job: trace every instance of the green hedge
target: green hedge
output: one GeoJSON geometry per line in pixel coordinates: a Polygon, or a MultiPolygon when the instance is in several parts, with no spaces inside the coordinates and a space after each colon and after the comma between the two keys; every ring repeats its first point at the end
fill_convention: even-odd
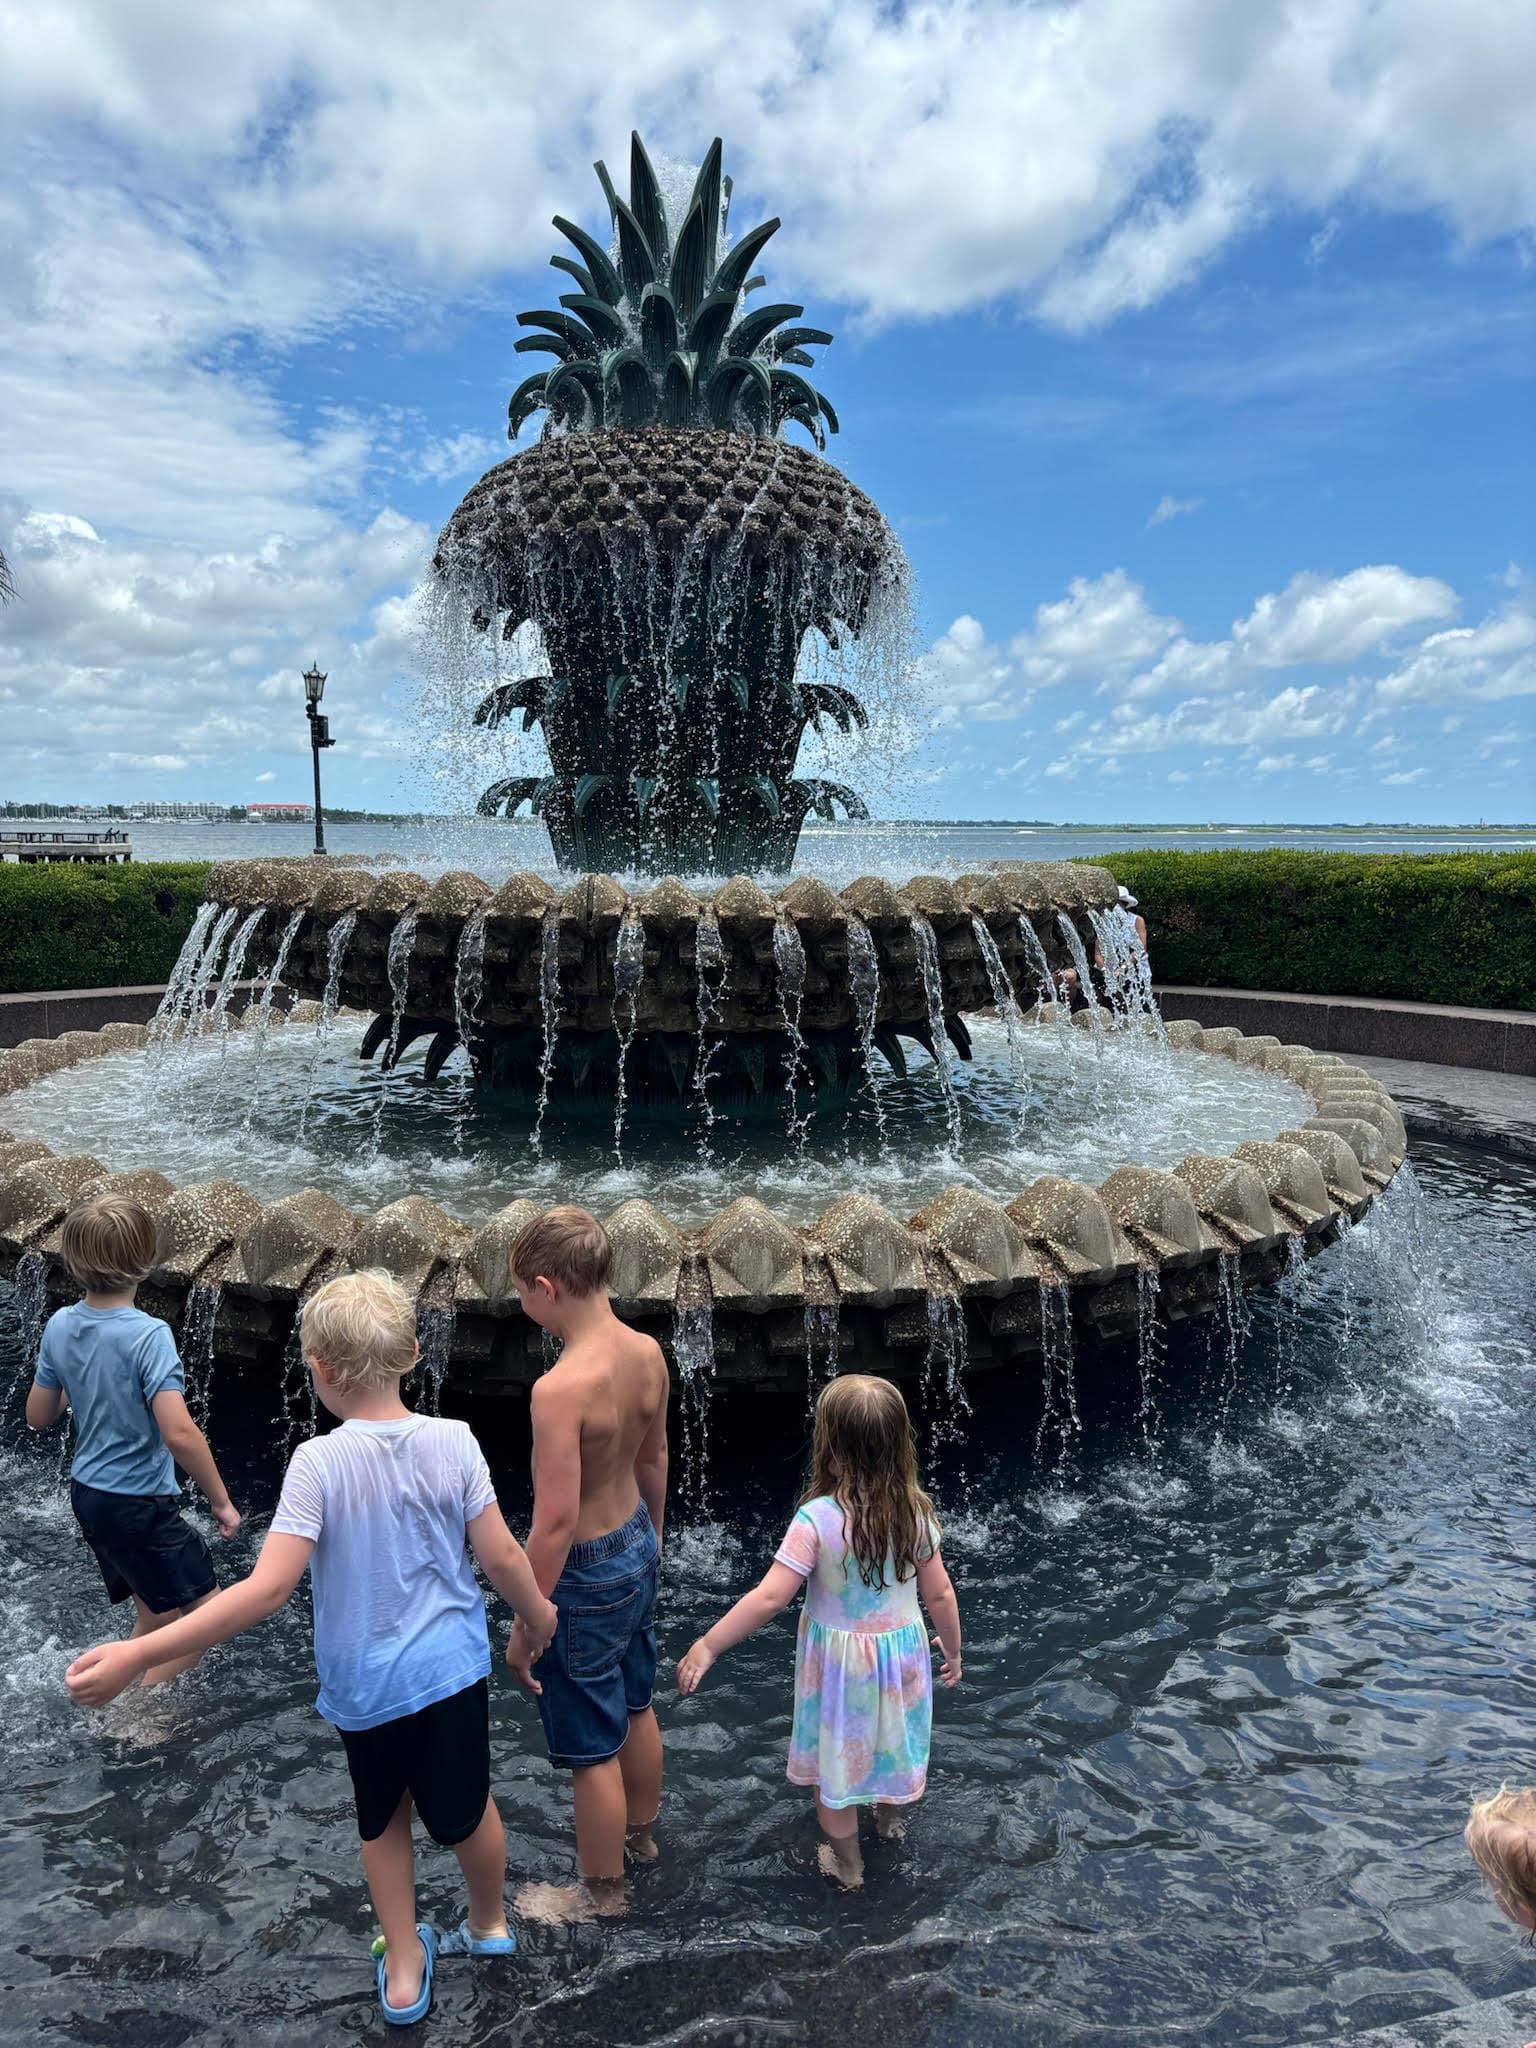
{"type": "Polygon", "coordinates": [[[1376,997],[1504,1009],[1536,1009],[1536,853],[1363,854],[1279,849],[1188,852],[1146,850],[1114,854],[1099,861],[1136,894],[1148,925],[1149,947],[1157,980],[1173,984],[1376,997]]]}
{"type": "Polygon", "coordinates": [[[120,865],[12,864],[0,862],[0,993],[163,983],[168,979],[202,896],[208,872],[207,863],[132,863],[120,865]]]}

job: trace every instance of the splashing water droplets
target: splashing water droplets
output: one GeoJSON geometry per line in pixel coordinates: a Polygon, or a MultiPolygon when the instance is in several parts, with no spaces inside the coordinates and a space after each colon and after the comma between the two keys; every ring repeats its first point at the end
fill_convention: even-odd
{"type": "Polygon", "coordinates": [[[961,1139],[960,1110],[951,1067],[943,1007],[943,987],[936,936],[930,921],[918,912],[909,918],[915,951],[925,995],[935,1064],[943,1097],[951,1147],[958,1151],[961,1139]]]}

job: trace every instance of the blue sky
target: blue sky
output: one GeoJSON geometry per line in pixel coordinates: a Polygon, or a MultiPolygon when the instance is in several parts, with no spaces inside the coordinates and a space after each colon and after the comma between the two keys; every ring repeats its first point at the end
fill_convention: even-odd
{"type": "Polygon", "coordinates": [[[1531,258],[1536,179],[1523,111],[1536,101],[1536,20],[1506,3],[1319,0],[1235,12],[1222,0],[1025,5],[949,0],[919,10],[787,0],[768,23],[729,9],[594,1],[578,50],[557,24],[466,5],[451,30],[353,5],[207,10],[178,24],[146,4],[0,4],[8,64],[0,91],[0,254],[14,283],[0,312],[0,529],[20,590],[0,623],[0,699],[8,734],[0,796],[300,797],[308,785],[298,672],[315,653],[331,673],[333,800],[392,808],[444,799],[418,709],[424,656],[415,597],[436,530],[479,471],[502,456],[517,309],[552,302],[553,210],[601,226],[593,154],[621,166],[634,121],[657,151],[688,159],[720,131],[737,181],[732,226],[784,215],[765,262],[772,288],[838,336],[816,375],[844,423],[830,450],[901,532],[917,581],[918,635],[893,776],[847,767],[887,814],[1116,820],[1528,820],[1536,815],[1531,258]]]}

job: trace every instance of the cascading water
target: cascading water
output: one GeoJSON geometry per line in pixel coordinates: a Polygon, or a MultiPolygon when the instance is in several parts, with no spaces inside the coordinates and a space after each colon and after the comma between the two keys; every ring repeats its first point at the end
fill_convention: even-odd
{"type": "Polygon", "coordinates": [[[319,1075],[340,1002],[341,980],[346,953],[357,923],[357,912],[348,911],[338,919],[329,932],[327,943],[327,976],[303,1100],[297,1124],[296,1141],[302,1144],[319,1075]]]}
{"type": "MultiPolygon", "coordinates": [[[[218,906],[212,902],[205,902],[199,906],[191,928],[181,948],[166,989],[150,1026],[147,1043],[152,1056],[162,1053],[179,1029],[203,962],[211,926],[219,915],[218,906]]],[[[227,918],[233,918],[233,912],[225,912],[227,918]]]]}
{"type": "Polygon", "coordinates": [[[381,1064],[373,1125],[371,1156],[376,1158],[381,1144],[385,1109],[390,1090],[409,998],[410,961],[417,931],[417,918],[415,912],[408,912],[393,926],[388,944],[386,964],[391,1000],[389,1033],[381,1064]]]}
{"type": "Polygon", "coordinates": [[[1021,915],[1018,922],[1019,933],[1032,969],[1037,977],[1040,1001],[1049,1003],[1057,1039],[1065,1048],[1069,1043],[1068,1021],[1070,1007],[1052,970],[1041,940],[1028,916],[1021,915]]]}
{"type": "Polygon", "coordinates": [[[253,1054],[253,1074],[245,1113],[241,1125],[242,1134],[249,1132],[260,1096],[262,1071],[262,1057],[270,1031],[273,997],[281,983],[291,950],[308,911],[301,908],[293,913],[281,936],[273,967],[263,988],[259,1003],[253,1054]]]}
{"type": "Polygon", "coordinates": [[[474,1073],[470,1050],[483,992],[484,967],[487,921],[483,910],[467,918],[461,931],[455,957],[453,994],[455,1025],[458,1041],[465,1054],[464,1070],[455,1120],[455,1148],[463,1154],[466,1124],[474,1093],[474,1073]]]}
{"type": "Polygon", "coordinates": [[[1067,1284],[1048,1284],[1042,1281],[1039,1291],[1042,1375],[1042,1408],[1034,1445],[1036,1462],[1043,1462],[1047,1440],[1054,1432],[1057,1442],[1056,1470],[1059,1474],[1082,1430],[1075,1389],[1075,1343],[1070,1292],[1067,1284]]]}
{"type": "Polygon", "coordinates": [[[840,1305],[834,1300],[826,1303],[806,1303],[804,1318],[808,1408],[813,1409],[819,1384],[825,1379],[835,1376],[838,1370],[840,1337],[840,1305]]]}
{"type": "Polygon", "coordinates": [[[949,1046],[943,1011],[943,988],[936,937],[929,919],[915,912],[909,921],[924,989],[935,1062],[945,1105],[946,1117],[952,1149],[958,1149],[961,1135],[959,1106],[950,1063],[949,1046]]]}
{"type": "Polygon", "coordinates": [[[216,1325],[222,1298],[222,1288],[218,1285],[194,1284],[188,1292],[178,1335],[178,1346],[184,1369],[187,1404],[198,1426],[206,1428],[215,1343],[216,1325]]]}
{"type": "Polygon", "coordinates": [[[683,1429],[681,1495],[685,1511],[701,1516],[709,1512],[708,1460],[710,1411],[716,1366],[712,1303],[676,1308],[673,1320],[673,1352],[681,1384],[683,1429]]]}
{"type": "Polygon", "coordinates": [[[885,1111],[876,1071],[874,1036],[878,1018],[880,979],[878,955],[871,934],[862,920],[850,912],[847,924],[847,945],[850,985],[856,1016],[865,1088],[874,1111],[878,1144],[883,1155],[889,1150],[885,1111]]]}
{"type": "Polygon", "coordinates": [[[1083,940],[1071,918],[1065,911],[1057,914],[1057,924],[1067,943],[1078,978],[1079,989],[1085,1001],[1095,1051],[1102,1053],[1105,1040],[1104,1018],[1095,991],[1092,972],[1083,940]]]}
{"type": "Polygon", "coordinates": [[[1276,1337],[1275,1350],[1275,1396],[1281,1403],[1289,1396],[1303,1304],[1311,1276],[1302,1235],[1292,1233],[1287,1235],[1284,1273],[1273,1298],[1276,1337]]]}
{"type": "Polygon", "coordinates": [[[615,1098],[614,1153],[619,1165],[623,1163],[622,1141],[626,1104],[626,1077],[628,1057],[637,1027],[639,993],[643,982],[646,938],[643,922],[632,914],[624,917],[616,934],[614,961],[614,995],[611,1014],[618,1045],[615,1098]]]}
{"type": "Polygon", "coordinates": [[[1030,1084],[1023,1043],[1023,1021],[1010,981],[994,936],[982,918],[978,915],[972,918],[972,928],[987,971],[990,989],[1004,1029],[1010,1065],[1019,1091],[1018,1115],[1021,1123],[1027,1113],[1030,1084]]]}
{"type": "Polygon", "coordinates": [[[962,1420],[971,1413],[971,1403],[963,1381],[968,1358],[968,1334],[963,1304],[954,1292],[931,1284],[926,1301],[928,1338],[922,1374],[925,1404],[932,1419],[934,1444],[960,1441],[962,1420]]]}
{"type": "Polygon", "coordinates": [[[1150,1020],[1159,1039],[1166,1044],[1166,1033],[1153,988],[1149,958],[1132,917],[1121,908],[1113,907],[1104,911],[1090,910],[1088,916],[1103,964],[1102,969],[1107,1004],[1112,1017],[1129,1024],[1143,1018],[1150,1020]]]}
{"type": "Polygon", "coordinates": [[[176,1010],[167,1009],[168,998],[161,1003],[165,1026],[152,1055],[150,1070],[157,1080],[163,1079],[172,1046],[181,1045],[174,1071],[179,1074],[185,1066],[191,1042],[207,1024],[209,999],[214,989],[225,944],[238,918],[238,909],[232,905],[221,912],[207,928],[206,942],[188,970],[181,1000],[176,1010]]]}
{"type": "Polygon", "coordinates": [[[48,1313],[47,1278],[47,1260],[37,1253],[27,1252],[18,1261],[14,1275],[14,1304],[18,1322],[20,1359],[10,1392],[13,1400],[22,1382],[34,1367],[48,1313]]]}
{"type": "Polygon", "coordinates": [[[456,1317],[452,1307],[423,1307],[418,1311],[417,1325],[420,1350],[421,1397],[417,1405],[420,1411],[432,1415],[441,1414],[441,1397],[450,1362],[456,1317]]]}
{"type": "Polygon", "coordinates": [[[1144,1442],[1149,1453],[1155,1456],[1158,1448],[1158,1411],[1156,1397],[1156,1377],[1165,1349],[1158,1316],[1161,1269],[1141,1266],[1137,1272],[1137,1350],[1140,1402],[1138,1419],[1144,1442]]]}
{"type": "Polygon", "coordinates": [[[698,1035],[698,1046],[691,1083],[703,1126],[701,1149],[709,1157],[709,1141],[716,1118],[708,1091],[713,1059],[721,1044],[718,1037],[712,1043],[708,1032],[716,1020],[728,973],[728,961],[716,920],[702,917],[697,927],[695,949],[696,993],[695,1001],[698,1035]]]}
{"type": "Polygon", "coordinates": [[[777,973],[779,1007],[789,1045],[785,1060],[787,1133],[798,1152],[804,1145],[810,1117],[799,1113],[797,1090],[806,1059],[806,1046],[800,1027],[807,964],[804,944],[797,929],[788,918],[781,918],[774,924],[772,941],[777,973]]]}
{"type": "Polygon", "coordinates": [[[542,925],[540,937],[540,1000],[542,1024],[542,1048],[540,1066],[540,1086],[535,1116],[530,1136],[531,1149],[536,1157],[542,1158],[542,1129],[549,1101],[559,1023],[560,988],[559,983],[559,928],[556,920],[550,916],[542,925]]]}
{"type": "Polygon", "coordinates": [[[1239,1387],[1242,1357],[1250,1322],[1250,1314],[1243,1296],[1240,1257],[1235,1253],[1221,1251],[1217,1264],[1219,1317],[1226,1341],[1226,1369],[1222,1407],[1223,1420],[1227,1415],[1239,1387]]]}
{"type": "Polygon", "coordinates": [[[236,930],[212,1005],[207,1012],[205,1021],[199,1021],[198,1028],[200,1035],[216,1035],[223,1049],[227,1040],[229,1005],[244,969],[246,957],[253,937],[267,914],[265,908],[260,907],[249,912],[236,930]]]}

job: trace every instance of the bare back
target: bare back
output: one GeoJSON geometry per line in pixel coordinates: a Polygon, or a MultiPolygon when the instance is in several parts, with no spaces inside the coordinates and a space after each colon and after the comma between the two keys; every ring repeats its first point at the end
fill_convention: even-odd
{"type": "Polygon", "coordinates": [[[538,1485],[542,1438],[579,1437],[579,1510],[570,1541],[589,1541],[622,1526],[634,1513],[642,1497],[638,1471],[642,1463],[665,1459],[665,1425],[669,1383],[664,1357],[655,1341],[611,1317],[595,1330],[569,1342],[558,1363],[537,1385],[535,1396],[535,1480],[538,1485]]]}

